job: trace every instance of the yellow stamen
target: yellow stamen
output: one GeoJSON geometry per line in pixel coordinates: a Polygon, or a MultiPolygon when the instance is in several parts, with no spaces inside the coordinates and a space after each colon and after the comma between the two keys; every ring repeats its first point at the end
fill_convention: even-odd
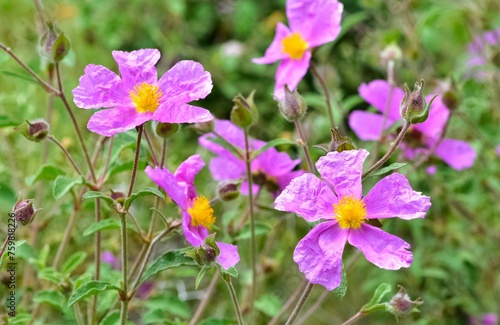
{"type": "Polygon", "coordinates": [[[282,51],[287,54],[293,59],[301,59],[304,53],[307,49],[309,45],[303,38],[299,33],[293,33],[285,37],[282,41],[282,51]]]}
{"type": "Polygon", "coordinates": [[[149,84],[143,82],[143,83],[136,85],[130,92],[130,96],[134,105],[139,113],[154,112],[159,107],[160,103],[160,99],[163,93],[159,90],[157,85],[153,85],[149,84]]]}
{"type": "Polygon", "coordinates": [[[213,215],[214,212],[207,198],[203,196],[198,196],[194,201],[192,207],[187,210],[191,216],[193,225],[196,226],[200,225],[210,230],[212,225],[214,224],[216,219],[213,215]]]}
{"type": "Polygon", "coordinates": [[[337,203],[333,204],[334,212],[335,216],[338,221],[339,226],[344,229],[349,228],[356,229],[360,227],[363,222],[365,222],[365,218],[367,214],[365,204],[359,199],[355,198],[352,196],[343,196],[337,203]]]}

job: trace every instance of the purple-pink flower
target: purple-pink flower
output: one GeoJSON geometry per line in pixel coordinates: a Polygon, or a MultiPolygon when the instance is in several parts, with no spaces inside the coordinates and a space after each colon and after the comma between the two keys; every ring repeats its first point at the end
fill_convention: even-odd
{"type": "Polygon", "coordinates": [[[74,100],[76,106],[87,109],[108,108],[94,113],[90,119],[87,127],[91,131],[105,136],[109,136],[132,129],[150,120],[154,120],[164,123],[192,123],[209,121],[214,118],[207,109],[186,104],[189,102],[204,98],[211,92],[212,84],[210,73],[205,71],[202,65],[198,62],[185,60],[177,63],[158,80],[155,65],[160,58],[160,52],[156,49],[142,49],[130,52],[115,51],[111,52],[118,65],[121,77],[105,67],[98,65],[89,64],[85,69],[85,73],[80,79],[79,86],[73,90],[74,100]]]}
{"type": "Polygon", "coordinates": [[[282,23],[278,23],[276,27],[276,35],[263,57],[252,59],[253,62],[259,64],[269,64],[280,61],[276,74],[276,83],[274,93],[275,98],[280,99],[284,99],[284,86],[286,83],[292,92],[304,76],[308,70],[311,57],[311,49],[321,45],[335,40],[339,34],[341,29],[341,18],[343,10],[343,4],[335,0],[287,0],[286,7],[286,13],[290,28],[282,23]]]}
{"type": "Polygon", "coordinates": [[[383,269],[396,270],[402,267],[409,267],[413,259],[409,244],[401,239],[367,223],[367,219],[382,219],[396,217],[407,220],[417,218],[423,218],[431,204],[430,198],[413,190],[405,176],[395,173],[382,179],[363,197],[361,178],[364,162],[369,153],[365,149],[339,152],[331,152],[319,159],[316,166],[323,180],[310,173],[305,174],[293,180],[275,201],[275,209],[296,213],[309,222],[324,221],[316,225],[297,245],[294,252],[294,260],[298,265],[300,270],[311,283],[323,285],[327,290],[333,290],[341,284],[342,258],[344,247],[347,242],[362,251],[368,261],[383,269]]]}
{"type": "MultiPolygon", "coordinates": [[[[197,195],[194,183],[195,177],[205,164],[199,155],[193,155],[184,161],[173,175],[168,169],[159,167],[151,168],[149,165],[145,170],[146,174],[158,185],[164,189],[169,196],[182,210],[182,227],[185,238],[192,246],[200,246],[209,235],[209,231],[215,221],[214,212],[207,197],[197,195]]],[[[220,250],[220,254],[217,259],[223,268],[227,269],[236,265],[240,259],[237,246],[217,241],[217,245],[220,250]]]]}
{"type": "MultiPolygon", "coordinates": [[[[367,84],[364,83],[358,88],[360,96],[381,113],[374,113],[363,111],[354,111],[349,118],[349,124],[351,128],[361,140],[379,140],[382,134],[382,128],[384,124],[384,131],[388,129],[401,119],[399,108],[400,103],[404,96],[402,88],[394,87],[385,125],[383,121],[383,114],[386,109],[390,91],[390,87],[387,81],[383,80],[375,80],[367,84]]],[[[413,160],[417,154],[427,154],[439,139],[442,131],[449,117],[449,110],[442,101],[439,95],[434,101],[431,106],[428,118],[425,122],[412,125],[402,145],[406,157],[413,160]]],[[[460,170],[471,167],[474,163],[476,152],[467,142],[454,139],[444,138],[437,147],[434,153],[454,169],[460,170]]],[[[429,95],[425,98],[428,104],[433,97],[433,95],[429,95]]]]}
{"type": "MultiPolygon", "coordinates": [[[[273,146],[260,154],[251,163],[251,169],[253,176],[253,192],[257,193],[260,187],[264,186],[273,194],[278,195],[290,182],[294,178],[303,174],[303,170],[293,170],[300,163],[300,159],[291,159],[287,153],[277,151],[273,146]]],[[[247,175],[246,170],[246,164],[242,157],[235,156],[231,151],[208,139],[209,138],[216,138],[216,134],[211,133],[201,136],[199,140],[200,145],[215,153],[217,157],[212,158],[209,168],[215,180],[230,180],[245,179],[240,188],[243,194],[248,194],[248,184],[246,180],[247,175]]],[[[215,132],[242,152],[245,151],[244,131],[229,121],[215,119],[215,132]]],[[[250,148],[255,151],[264,146],[266,142],[250,138],[250,148]]]]}
{"type": "Polygon", "coordinates": [[[485,67],[492,57],[492,49],[497,48],[500,44],[500,28],[495,30],[487,31],[480,35],[474,36],[473,41],[468,46],[468,53],[470,56],[467,62],[467,72],[466,77],[470,78],[474,78],[480,81],[483,80],[487,80],[491,73],[490,68],[485,67]]]}

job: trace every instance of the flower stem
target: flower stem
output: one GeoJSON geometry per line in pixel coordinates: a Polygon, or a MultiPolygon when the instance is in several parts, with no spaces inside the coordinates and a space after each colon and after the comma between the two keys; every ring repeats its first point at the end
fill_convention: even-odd
{"type": "Polygon", "coordinates": [[[72,230],[74,225],[77,210],[78,209],[74,208],[71,213],[66,227],[64,233],[63,238],[59,246],[55,257],[52,266],[56,270],[60,261],[65,248],[67,245],[69,241],[71,233],[72,230]]]}
{"type": "Polygon", "coordinates": [[[190,320],[189,325],[195,325],[203,312],[208,303],[209,299],[213,293],[215,286],[219,276],[219,272],[216,272],[213,277],[201,301],[196,310],[194,315],[192,319],[190,320]]]}
{"type": "Polygon", "coordinates": [[[128,292],[128,279],[127,275],[128,271],[128,245],[127,232],[126,213],[120,213],[121,229],[121,233],[122,269],[122,283],[121,300],[120,323],[122,325],[126,325],[128,312],[128,304],[129,300],[127,292],[128,292]]]}
{"type": "Polygon", "coordinates": [[[147,132],[147,130],[145,127],[143,130],[144,136],[147,142],[148,146],[150,150],[152,162],[153,162],[154,166],[158,166],[158,160],[155,153],[154,147],[147,132]]]}
{"type": "Polygon", "coordinates": [[[312,62],[311,61],[310,69],[315,78],[318,80],[323,90],[325,98],[326,106],[327,111],[328,113],[330,124],[332,129],[335,129],[335,123],[333,114],[331,106],[331,100],[329,91],[326,82],[322,76],[319,73],[316,68],[314,63],[312,62]]]}
{"type": "Polygon", "coordinates": [[[283,306],[278,314],[272,318],[268,325],[276,325],[280,318],[288,309],[297,298],[300,293],[303,292],[307,285],[307,280],[303,280],[303,281],[300,286],[299,285],[290,297],[286,302],[284,306],[283,306]]]}
{"type": "Polygon", "coordinates": [[[78,167],[68,151],[64,147],[55,137],[49,134],[47,137],[47,139],[51,140],[53,142],[62,150],[66,157],[69,161],[75,170],[80,176],[84,177],[84,176],[78,167]]]}
{"type": "Polygon", "coordinates": [[[233,303],[233,307],[234,307],[238,322],[238,325],[242,325],[244,324],[242,315],[240,309],[236,293],[233,285],[232,284],[231,279],[229,275],[223,275],[222,277],[224,280],[228,288],[233,303]]]}
{"type": "Polygon", "coordinates": [[[249,139],[248,128],[244,128],[245,146],[245,158],[247,174],[248,191],[249,205],[250,216],[251,234],[251,241],[252,263],[252,285],[250,299],[250,314],[252,314],[254,307],[253,307],[256,294],[256,280],[257,248],[255,234],[255,217],[254,213],[253,190],[253,183],[251,167],[251,152],[249,144],[249,139]]]}
{"type": "Polygon", "coordinates": [[[285,325],[289,325],[293,324],[293,323],[303,307],[312,289],[313,285],[309,282],[305,288],[303,293],[296,305],[294,309],[288,319],[285,325]]]}
{"type": "Polygon", "coordinates": [[[133,189],[136,177],[137,170],[139,157],[141,141],[142,137],[143,129],[143,125],[137,127],[137,130],[138,134],[135,152],[134,162],[133,166],[131,179],[127,197],[131,197],[133,189]]]}
{"type": "Polygon", "coordinates": [[[308,166],[310,172],[314,174],[314,168],[307,144],[307,141],[304,134],[300,120],[296,120],[294,121],[297,132],[301,141],[300,145],[302,148],[304,152],[308,166]]]}
{"type": "MultiPolygon", "coordinates": [[[[95,274],[94,278],[97,282],[100,278],[101,258],[101,231],[97,231],[95,237],[95,249],[94,256],[95,270],[95,274]]],[[[95,295],[93,299],[91,312],[89,317],[91,324],[97,324],[97,319],[94,319],[97,313],[97,309],[98,295],[95,295]]],[[[95,202],[95,223],[99,223],[101,219],[101,202],[98,197],[95,202]]]]}
{"type": "Polygon", "coordinates": [[[392,144],[388,152],[378,161],[367,170],[362,176],[362,180],[366,179],[369,175],[383,165],[390,157],[395,151],[406,134],[408,130],[411,125],[411,123],[407,121],[405,121],[405,123],[402,129],[398,135],[396,139],[392,144]]]}
{"type": "Polygon", "coordinates": [[[343,323],[341,324],[344,325],[349,325],[360,319],[366,315],[366,314],[360,311],[359,311],[349,319],[343,323]]]}

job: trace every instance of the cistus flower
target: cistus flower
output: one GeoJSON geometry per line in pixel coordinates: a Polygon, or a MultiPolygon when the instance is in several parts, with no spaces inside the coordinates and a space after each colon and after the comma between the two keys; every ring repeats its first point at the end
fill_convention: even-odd
{"type": "MultiPolygon", "coordinates": [[[[400,103],[405,95],[403,90],[398,87],[394,87],[385,125],[383,115],[389,99],[390,87],[386,80],[375,80],[367,84],[363,83],[358,90],[361,97],[381,113],[376,113],[361,111],[355,111],[349,115],[349,126],[361,140],[367,141],[372,140],[379,140],[382,134],[402,118],[399,109],[400,103]],[[384,130],[381,129],[384,124],[384,130]]],[[[432,103],[427,120],[422,123],[411,125],[404,141],[401,146],[405,155],[409,159],[414,159],[417,154],[427,154],[439,139],[442,131],[449,117],[450,111],[442,101],[441,96],[437,96],[432,103]]],[[[467,142],[455,139],[444,138],[433,153],[457,171],[471,167],[474,163],[476,152],[467,142]]],[[[429,103],[434,96],[429,94],[425,99],[429,103]]]]}
{"type": "Polygon", "coordinates": [[[469,317],[469,325],[498,325],[499,323],[499,318],[497,314],[493,313],[489,313],[479,316],[473,317],[469,317]]]}
{"type": "Polygon", "coordinates": [[[286,14],[290,28],[282,23],[278,23],[276,27],[276,35],[263,57],[253,59],[252,62],[259,64],[271,64],[277,61],[280,61],[275,77],[276,81],[274,93],[274,98],[282,100],[284,97],[284,86],[286,83],[292,92],[306,73],[309,67],[311,56],[311,49],[332,41],[336,39],[340,32],[341,28],[341,18],[343,10],[343,4],[336,0],[287,0],[286,5],[286,14]]]}
{"type": "Polygon", "coordinates": [[[409,267],[413,259],[409,244],[397,237],[369,224],[366,220],[398,217],[406,220],[425,217],[426,212],[431,205],[430,198],[413,190],[405,176],[395,173],[382,179],[363,197],[361,178],[363,171],[363,164],[369,153],[365,149],[339,152],[331,152],[319,159],[316,166],[323,180],[311,173],[307,173],[293,180],[275,201],[275,209],[295,213],[299,215],[309,222],[325,221],[316,225],[296,246],[293,258],[309,282],[321,285],[331,291],[341,284],[342,256],[346,242],[362,251],[368,261],[383,269],[396,270],[402,267],[409,267]]]}
{"type": "MultiPolygon", "coordinates": [[[[251,161],[251,169],[253,176],[253,193],[257,193],[260,187],[264,187],[269,190],[272,194],[277,195],[289,184],[292,179],[304,173],[302,170],[294,171],[294,168],[300,163],[300,159],[292,160],[287,153],[277,151],[274,147],[266,150],[251,161]]],[[[248,189],[246,164],[243,158],[235,155],[231,151],[212,141],[208,138],[216,138],[216,134],[210,133],[199,138],[199,144],[216,154],[217,157],[212,158],[209,167],[210,171],[215,179],[221,181],[243,179],[241,186],[241,194],[248,195],[248,189]]],[[[244,131],[229,121],[215,119],[215,132],[236,148],[243,152],[245,151],[244,131]]],[[[254,139],[250,139],[250,148],[254,151],[264,146],[266,142],[254,139]]]]}
{"type": "Polygon", "coordinates": [[[468,50],[469,58],[466,64],[467,70],[465,77],[470,79],[471,77],[479,81],[488,80],[493,71],[490,67],[486,67],[488,63],[493,61],[496,54],[497,56],[500,49],[500,28],[495,30],[487,31],[479,35],[474,36],[473,41],[468,46],[468,50]]]}
{"type": "Polygon", "coordinates": [[[88,109],[109,108],[94,113],[90,119],[87,126],[89,130],[104,136],[109,136],[132,129],[148,121],[153,120],[163,123],[188,123],[205,122],[214,118],[207,109],[186,104],[189,102],[205,98],[211,92],[212,84],[210,73],[205,71],[200,63],[187,60],[178,62],[158,80],[155,65],[160,58],[160,52],[156,49],[142,49],[130,52],[115,51],[111,52],[118,65],[121,77],[103,66],[90,64],[85,69],[85,74],[80,78],[78,87],[73,89],[74,101],[77,107],[88,109]]]}
{"type": "MultiPolygon", "coordinates": [[[[158,185],[163,188],[172,200],[182,209],[182,227],[185,238],[192,246],[201,246],[209,235],[209,231],[216,220],[213,210],[208,199],[204,196],[199,196],[196,192],[194,181],[195,177],[205,164],[199,155],[193,155],[184,161],[173,175],[168,169],[157,167],[153,168],[149,166],[145,169],[146,174],[158,185]]],[[[227,269],[236,265],[240,259],[237,246],[225,243],[217,242],[221,254],[216,258],[223,268],[227,269]]]]}

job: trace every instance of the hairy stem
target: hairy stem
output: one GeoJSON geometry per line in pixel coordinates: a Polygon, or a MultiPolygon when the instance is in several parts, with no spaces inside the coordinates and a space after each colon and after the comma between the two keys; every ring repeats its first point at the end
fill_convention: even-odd
{"type": "Polygon", "coordinates": [[[330,123],[332,129],[335,129],[335,123],[331,105],[331,101],[330,94],[328,87],[325,80],[324,79],[319,73],[316,68],[315,64],[311,61],[310,69],[315,78],[318,80],[323,90],[325,98],[326,106],[330,123]]]}
{"type": "MultiPolygon", "coordinates": [[[[95,250],[94,254],[95,272],[94,278],[97,282],[100,278],[101,258],[101,232],[97,231],[95,235],[95,250]]],[[[97,324],[97,320],[95,316],[97,315],[97,311],[98,295],[95,295],[93,299],[91,312],[89,317],[91,324],[97,324]]],[[[95,202],[95,223],[99,223],[101,219],[101,208],[100,204],[101,202],[98,197],[95,202]]]]}
{"type": "Polygon", "coordinates": [[[360,312],[362,311],[359,311],[349,319],[341,324],[344,325],[349,325],[360,319],[366,315],[367,314],[360,312]]]}
{"type": "Polygon", "coordinates": [[[305,137],[301,123],[299,120],[294,121],[297,132],[302,143],[300,144],[304,152],[310,173],[314,173],[314,167],[309,151],[306,138],[305,137]]]}
{"type": "Polygon", "coordinates": [[[290,315],[285,325],[289,325],[293,324],[293,323],[303,307],[314,285],[309,282],[308,282],[305,288],[303,293],[300,298],[291,314],[290,315]]]}
{"type": "Polygon", "coordinates": [[[126,325],[127,321],[128,309],[128,305],[129,301],[127,291],[128,293],[128,245],[127,230],[126,213],[120,213],[121,229],[121,247],[122,257],[121,255],[122,263],[122,279],[121,296],[120,325],[126,325]]]}
{"type": "Polygon", "coordinates": [[[221,276],[224,280],[228,288],[233,304],[234,309],[237,317],[238,323],[238,325],[242,325],[244,324],[243,319],[240,308],[235,290],[233,285],[232,284],[230,276],[226,275],[221,276]]]}
{"type": "Polygon", "coordinates": [[[194,315],[191,320],[190,319],[189,325],[195,325],[202,314],[204,310],[208,303],[209,299],[212,295],[217,281],[219,276],[219,272],[216,272],[213,277],[201,301],[196,310],[194,315]]]}
{"type": "Polygon", "coordinates": [[[48,139],[55,143],[62,151],[75,170],[80,176],[84,177],[84,176],[78,167],[68,151],[64,147],[55,137],[49,134],[47,137],[47,139],[48,139]]]}
{"type": "Polygon", "coordinates": [[[154,166],[158,166],[158,160],[155,153],[154,147],[152,141],[151,141],[146,128],[144,128],[143,132],[149,148],[150,150],[152,162],[153,162],[154,166]]]}
{"type": "Polygon", "coordinates": [[[136,146],[135,153],[134,161],[131,178],[130,184],[128,192],[127,197],[130,197],[132,195],[133,189],[135,182],[138,164],[139,158],[141,141],[142,137],[143,129],[143,125],[137,127],[137,131],[138,133],[136,146]]]}
{"type": "Polygon", "coordinates": [[[284,306],[283,306],[278,314],[272,318],[268,325],[276,325],[282,315],[288,310],[295,301],[301,292],[303,292],[306,287],[308,283],[308,281],[304,279],[300,286],[299,285],[296,289],[286,302],[284,306]]]}

